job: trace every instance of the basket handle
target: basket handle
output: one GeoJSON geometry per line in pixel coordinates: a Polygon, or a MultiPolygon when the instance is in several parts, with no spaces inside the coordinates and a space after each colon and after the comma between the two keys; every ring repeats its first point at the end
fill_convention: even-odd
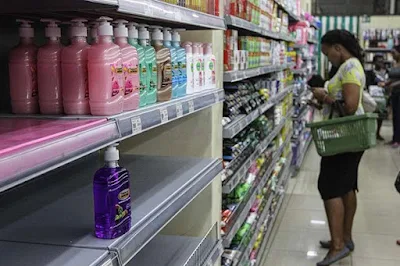
{"type": "Polygon", "coordinates": [[[344,106],[343,108],[344,101],[342,101],[336,100],[335,102],[331,104],[331,110],[330,112],[329,119],[332,119],[334,110],[337,110],[339,114],[339,117],[344,117],[345,115],[344,106]]]}

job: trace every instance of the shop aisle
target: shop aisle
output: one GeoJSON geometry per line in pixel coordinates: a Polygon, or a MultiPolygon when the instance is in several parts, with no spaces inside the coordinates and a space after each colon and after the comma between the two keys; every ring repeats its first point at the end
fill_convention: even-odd
{"type": "MultiPolygon", "coordinates": [[[[400,152],[380,143],[379,146],[365,153],[359,171],[359,180],[358,209],[355,220],[354,229],[354,237],[356,248],[353,255],[334,265],[349,266],[400,266],[400,247],[396,245],[396,239],[400,239],[400,195],[396,191],[393,184],[400,167],[400,152]]],[[[317,190],[317,182],[319,167],[319,157],[314,147],[311,146],[301,170],[297,177],[291,180],[284,206],[278,219],[269,252],[262,265],[267,266],[313,266],[325,256],[326,250],[319,248],[319,239],[329,239],[329,231],[323,205],[317,190]]],[[[390,126],[382,127],[384,138],[390,139],[390,126]]]]}

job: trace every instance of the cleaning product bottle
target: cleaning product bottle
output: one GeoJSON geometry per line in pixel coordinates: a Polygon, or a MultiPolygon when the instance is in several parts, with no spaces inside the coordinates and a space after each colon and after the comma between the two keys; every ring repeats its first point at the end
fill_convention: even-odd
{"type": "Polygon", "coordinates": [[[116,26],[114,27],[114,31],[115,43],[120,46],[121,51],[123,64],[125,92],[124,101],[124,111],[136,110],[139,106],[140,95],[139,90],[139,74],[138,65],[139,63],[137,49],[128,43],[128,28],[124,25],[129,22],[125,20],[116,20],[116,26]]]}
{"type": "Polygon", "coordinates": [[[32,21],[17,19],[17,22],[21,23],[19,30],[20,42],[17,46],[10,51],[9,58],[9,67],[10,89],[12,112],[16,114],[33,114],[39,112],[37,84],[37,47],[33,44],[34,30],[31,25],[32,21]]]}
{"type": "Polygon", "coordinates": [[[181,31],[181,29],[176,29],[172,30],[172,45],[175,49],[177,54],[178,70],[177,72],[178,86],[176,97],[181,97],[185,95],[186,95],[187,80],[186,57],[186,53],[185,49],[181,47],[180,42],[180,36],[179,31],[181,31]]]}
{"type": "Polygon", "coordinates": [[[129,173],[125,168],[118,166],[119,152],[115,145],[109,146],[104,153],[105,165],[96,172],[93,179],[94,210],[95,216],[95,236],[102,239],[112,239],[120,236],[129,231],[131,224],[131,204],[130,181],[129,173]]]}
{"type": "Polygon", "coordinates": [[[200,52],[201,47],[201,43],[193,43],[193,52],[194,76],[194,92],[198,92],[202,90],[203,85],[202,83],[203,79],[202,74],[202,62],[200,52]]]}
{"type": "Polygon", "coordinates": [[[147,94],[147,66],[145,58],[145,52],[144,47],[138,44],[138,31],[136,27],[138,25],[137,23],[129,22],[128,25],[128,43],[134,47],[136,48],[138,54],[139,64],[139,99],[140,97],[139,106],[142,107],[146,105],[147,98],[146,100],[147,94]]]}
{"type": "Polygon", "coordinates": [[[193,49],[192,42],[184,42],[183,45],[184,49],[185,47],[186,57],[186,71],[187,75],[186,92],[187,94],[191,94],[195,92],[194,87],[194,66],[193,49]]]}
{"type": "Polygon", "coordinates": [[[204,47],[204,51],[205,57],[204,56],[205,64],[205,89],[211,89],[216,87],[216,72],[215,74],[216,59],[214,55],[213,56],[212,45],[211,43],[206,43],[204,47]]]}
{"type": "Polygon", "coordinates": [[[91,43],[92,44],[98,43],[98,30],[99,22],[95,21],[89,23],[90,27],[90,31],[91,43]]]}
{"type": "Polygon", "coordinates": [[[175,48],[176,47],[173,47],[171,42],[172,40],[171,32],[171,28],[163,28],[163,38],[164,40],[163,45],[170,50],[171,58],[172,78],[172,98],[177,98],[178,96],[179,82],[178,83],[179,77],[179,67],[177,57],[177,52],[175,48]]]}
{"type": "Polygon", "coordinates": [[[76,18],[72,20],[72,24],[70,28],[71,40],[71,44],[63,49],[61,55],[62,85],[62,89],[64,112],[71,115],[83,115],[90,114],[89,100],[88,79],[87,63],[88,57],[88,50],[90,47],[87,42],[87,29],[84,23],[88,20],[76,18]]]}
{"type": "Polygon", "coordinates": [[[110,23],[113,19],[106,17],[101,17],[97,20],[99,21],[98,34],[98,43],[93,44],[88,53],[88,69],[89,91],[90,98],[89,102],[92,115],[112,115],[120,113],[123,111],[124,98],[124,77],[123,73],[121,52],[119,46],[112,42],[113,29],[110,23]]]}
{"type": "Polygon", "coordinates": [[[158,26],[153,26],[152,40],[152,44],[155,49],[156,53],[157,67],[157,101],[162,102],[170,100],[172,95],[172,73],[171,56],[170,49],[163,46],[163,34],[161,31],[162,27],[158,26]]]}
{"type": "Polygon", "coordinates": [[[40,110],[42,114],[63,114],[62,86],[61,81],[61,54],[62,46],[60,42],[61,30],[58,26],[59,21],[52,19],[41,19],[42,22],[49,23],[45,29],[45,35],[48,39],[46,44],[38,49],[38,55],[37,69],[38,73],[38,90],[40,110]]]}
{"type": "Polygon", "coordinates": [[[199,52],[200,57],[201,61],[202,80],[202,90],[206,89],[205,88],[205,82],[206,84],[205,77],[205,49],[205,45],[204,43],[200,43],[199,52]]]}
{"type": "Polygon", "coordinates": [[[149,41],[150,37],[149,31],[147,29],[148,25],[141,24],[139,27],[139,44],[144,48],[145,54],[145,60],[147,67],[147,81],[146,85],[147,89],[146,102],[147,105],[156,103],[157,101],[157,67],[156,54],[155,49],[151,46],[149,41]]]}

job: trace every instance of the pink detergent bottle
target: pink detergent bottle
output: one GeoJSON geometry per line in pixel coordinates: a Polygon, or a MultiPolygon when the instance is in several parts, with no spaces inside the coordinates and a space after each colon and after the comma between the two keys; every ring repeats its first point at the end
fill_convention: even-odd
{"type": "Polygon", "coordinates": [[[113,29],[110,23],[113,19],[106,17],[101,17],[97,20],[99,21],[98,32],[98,43],[93,44],[88,53],[88,69],[89,91],[90,99],[89,97],[90,110],[92,115],[113,115],[123,112],[124,96],[124,79],[121,52],[119,46],[113,43],[112,39],[113,33],[113,29]]]}
{"type": "Polygon", "coordinates": [[[9,67],[10,89],[12,112],[16,114],[32,114],[40,112],[39,111],[37,85],[37,70],[36,66],[37,60],[37,47],[33,44],[34,30],[31,26],[32,21],[24,20],[16,20],[21,23],[19,30],[20,42],[17,46],[10,51],[9,58],[9,67]]]}
{"type": "Polygon", "coordinates": [[[139,80],[139,71],[138,67],[139,63],[138,54],[136,48],[132,46],[128,43],[128,30],[125,25],[129,22],[121,19],[119,20],[115,20],[114,35],[115,40],[113,41],[121,48],[122,59],[124,75],[124,88],[125,86],[124,95],[124,111],[136,110],[139,106],[140,100],[140,93],[139,89],[140,85],[139,80]]]}
{"type": "Polygon", "coordinates": [[[60,42],[61,30],[57,24],[59,21],[52,19],[41,19],[42,22],[47,22],[48,24],[45,30],[45,35],[48,39],[47,43],[43,46],[39,48],[38,53],[37,72],[38,70],[38,87],[40,111],[43,114],[62,114],[63,112],[62,90],[61,77],[61,54],[62,46],[60,42]]]}
{"type": "Polygon", "coordinates": [[[64,112],[70,115],[85,115],[90,114],[89,102],[88,79],[87,63],[88,55],[88,50],[90,47],[87,42],[87,29],[84,23],[88,21],[84,19],[73,19],[70,29],[71,39],[71,44],[63,49],[61,56],[62,80],[62,88],[64,112]]]}

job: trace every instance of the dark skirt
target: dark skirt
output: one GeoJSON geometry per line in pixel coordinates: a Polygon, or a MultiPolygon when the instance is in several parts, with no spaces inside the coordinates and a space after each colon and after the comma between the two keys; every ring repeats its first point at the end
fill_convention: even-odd
{"type": "Polygon", "coordinates": [[[326,156],[322,157],[320,165],[320,172],[318,182],[318,188],[320,193],[323,200],[328,200],[334,198],[342,197],[351,191],[358,191],[358,167],[361,159],[364,152],[356,152],[354,153],[346,153],[330,156],[326,156]]]}

